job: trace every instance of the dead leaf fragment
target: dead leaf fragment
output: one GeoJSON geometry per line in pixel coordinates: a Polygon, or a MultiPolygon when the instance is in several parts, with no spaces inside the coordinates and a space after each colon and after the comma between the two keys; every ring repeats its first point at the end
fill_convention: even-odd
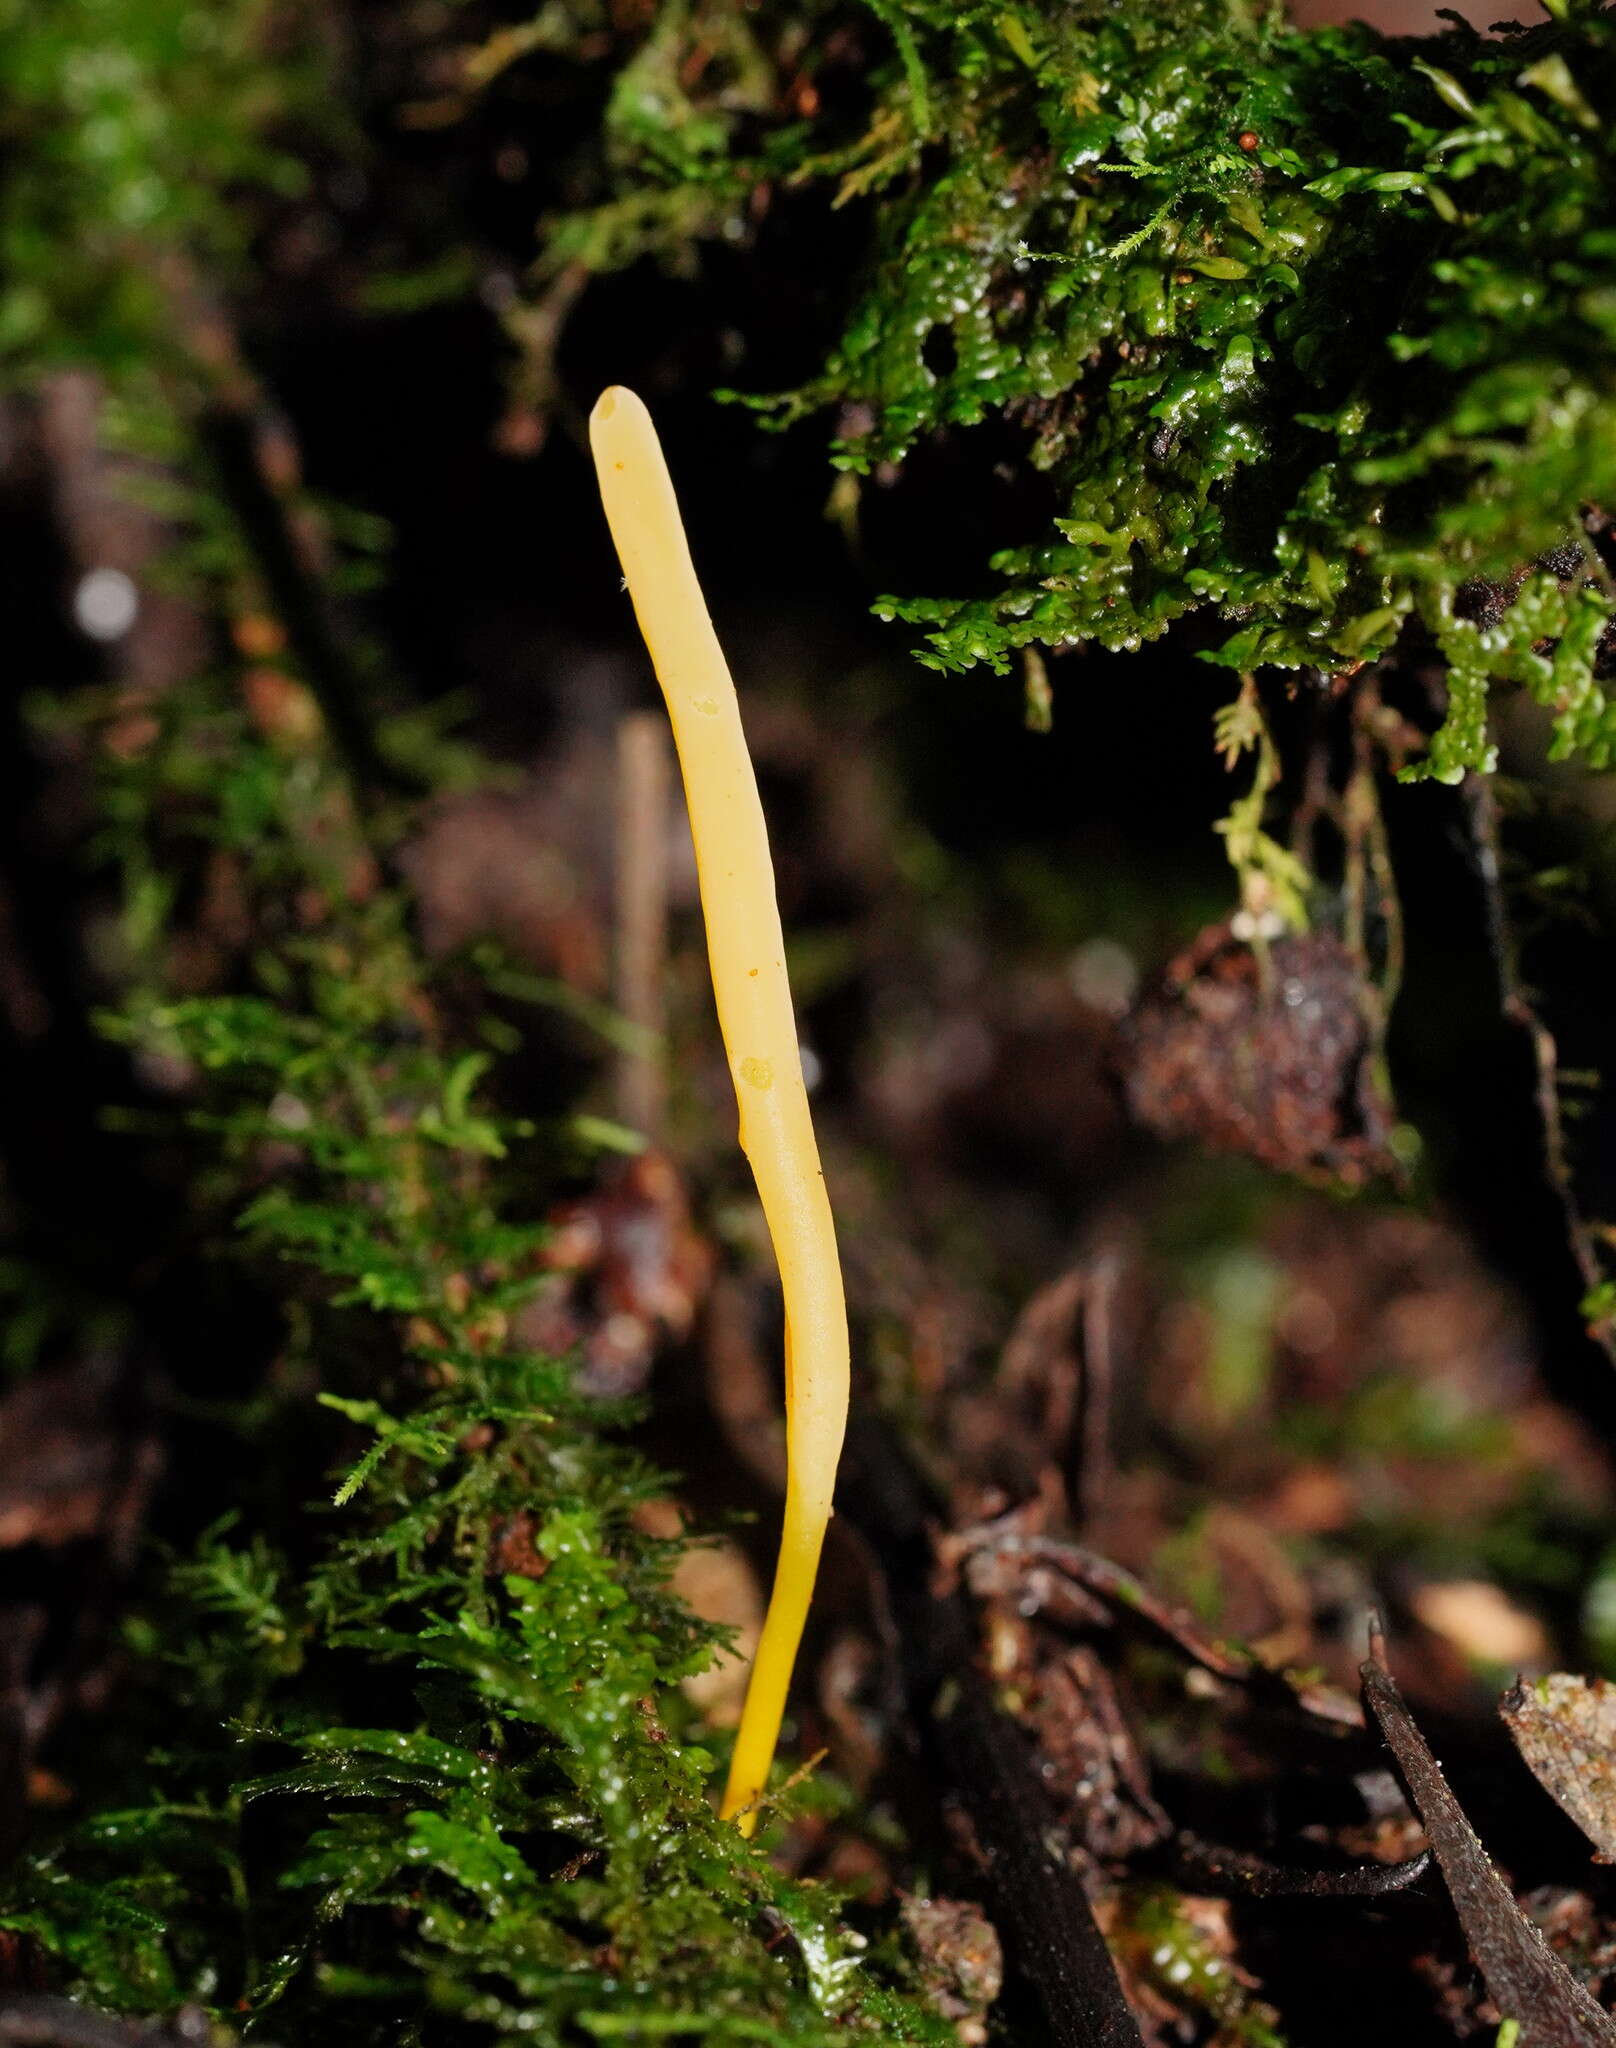
{"type": "Polygon", "coordinates": [[[1221,925],[1208,928],[1175,960],[1137,1006],[1124,1031],[1124,1085],[1134,1118],[1164,1138],[1184,1138],[1252,1156],[1272,1167],[1316,1179],[1359,1185],[1394,1168],[1388,1145],[1391,1115],[1377,1079],[1365,986],[1356,963],[1341,942],[1323,933],[1285,937],[1273,943],[1264,958],[1221,925]]]}
{"type": "Polygon", "coordinates": [[[1500,1712],[1528,1767],[1553,1798],[1594,1844],[1601,1862],[1616,1862],[1616,1687],[1603,1680],[1557,1672],[1513,1687],[1500,1700],[1500,1712]]]}
{"type": "Polygon", "coordinates": [[[909,1897],[902,1901],[901,1917],[919,1952],[923,1985],[936,2012],[955,2021],[962,2042],[973,2044],[986,2040],[985,2015],[1000,1993],[1003,1977],[1003,1958],[999,1938],[992,1924],[975,1904],[946,1898],[909,1897]]]}

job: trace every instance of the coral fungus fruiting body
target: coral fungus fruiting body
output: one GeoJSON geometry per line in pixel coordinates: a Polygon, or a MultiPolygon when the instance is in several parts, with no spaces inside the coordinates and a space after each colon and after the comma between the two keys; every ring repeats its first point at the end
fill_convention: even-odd
{"type": "Polygon", "coordinates": [[[788,1483],[779,1561],[722,1804],[750,1834],[770,1767],[827,1525],[849,1401],[849,1339],[833,1221],[804,1084],[766,826],[733,683],[697,581],[669,472],[649,414],[636,395],[616,386],[603,393],[590,420],[591,440],[605,509],[636,614],[668,706],[683,776],[695,845],[716,1005],[739,1105],[740,1142],[752,1169],[779,1265],[785,1310],[788,1483]]]}

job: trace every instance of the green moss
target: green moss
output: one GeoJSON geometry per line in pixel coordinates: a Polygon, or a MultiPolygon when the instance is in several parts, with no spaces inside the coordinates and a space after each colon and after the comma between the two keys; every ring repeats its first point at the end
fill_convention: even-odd
{"type": "MultiPolygon", "coordinates": [[[[1333,672],[1386,654],[1417,622],[1450,666],[1450,711],[1426,761],[1411,771],[1454,778],[1487,764],[1486,699],[1495,684],[1526,686],[1556,717],[1556,749],[1605,765],[1616,740],[1594,652],[1612,613],[1612,586],[1579,515],[1616,502],[1616,241],[1607,220],[1616,131],[1616,47],[1610,14],[1586,0],[1555,0],[1553,20],[1487,40],[1460,26],[1425,41],[1385,39],[1364,28],[1292,31],[1274,14],[1232,0],[1162,0],[1124,10],[944,6],[888,0],[861,26],[856,12],[824,11],[868,56],[868,99],[856,117],[830,79],[818,129],[775,101],[775,128],[751,151],[708,159],[640,142],[604,214],[574,217],[557,230],[556,248],[582,249],[585,218],[601,219],[652,192],[732,191],[737,178],[840,179],[840,198],[868,205],[869,256],[839,340],[822,371],[795,393],[752,403],[781,424],[834,407],[841,421],[835,459],[857,475],[903,458],[921,437],[1008,422],[1027,462],[1046,474],[1056,513],[1045,538],[995,554],[996,586],[976,595],[888,599],[883,612],[926,628],[925,661],[1001,670],[1019,648],[1136,647],[1193,613],[1223,625],[1209,658],[1241,671],[1271,666],[1333,672]],[[1477,580],[1507,578],[1557,547],[1555,573],[1480,624],[1465,594],[1477,580]]],[[[662,9],[658,49],[671,33],[693,47],[729,9],[662,9]]],[[[661,102],[676,135],[697,134],[695,111],[661,102]]],[[[746,9],[755,35],[799,10],[746,9]]]]}
{"type": "Polygon", "coordinates": [[[238,263],[251,232],[251,216],[238,202],[245,191],[297,192],[308,176],[294,143],[334,131],[326,41],[311,10],[296,4],[276,23],[256,0],[177,5],[175,0],[61,0],[47,8],[0,0],[0,135],[6,159],[0,197],[0,375],[14,381],[46,364],[75,363],[118,375],[184,362],[183,326],[207,318],[197,266],[238,263]]]}
{"type": "Polygon", "coordinates": [[[160,849],[171,880],[222,843],[236,851],[256,931],[274,931],[294,881],[306,908],[235,989],[177,1001],[163,994],[164,934],[130,932],[131,1003],[107,1023],[116,1036],[192,1067],[202,1094],[189,1122],[217,1202],[238,1209],[245,1254],[286,1293],[290,1323],[279,1379],[304,1439],[325,1407],[324,1454],[351,1442],[350,1467],[316,1527],[213,1531],[131,1630],[149,1690],[132,1703],[153,1747],[128,1763],[125,1799],[82,1823],[25,1869],[0,1922],[36,1937],[70,1989],[128,2012],[160,2011],[186,1998],[301,2040],[412,2039],[433,2012],[431,2037],[553,2042],[694,2033],[711,2042],[938,2038],[932,2023],[867,1971],[829,1893],[782,1877],[713,1813],[708,1756],[677,1689],[717,1648],[666,1584],[680,1545],[640,1534],[633,1510],[665,1485],[615,1438],[624,1413],[575,1393],[568,1361],[523,1351],[508,1332],[538,1280],[542,1229],[508,1211],[501,1178],[533,1138],[485,1099],[487,1054],[455,1040],[393,891],[337,887],[364,851],[356,814],[316,727],[291,758],[256,732],[224,685],[204,682],[164,697],[160,730],[136,756],[108,755],[110,841],[136,896],[160,849]],[[531,1568],[495,1571],[497,1533],[531,1530],[531,1568]]]}
{"type": "Polygon", "coordinates": [[[1140,1979],[1172,2005],[1215,2022],[1218,2041],[1234,2048],[1285,2048],[1274,2011],[1253,1994],[1230,1967],[1230,1960],[1210,1931],[1191,1920],[1180,1897],[1164,1888],[1139,1885],[1123,1895],[1116,1939],[1140,1979]]]}
{"type": "MultiPolygon", "coordinates": [[[[241,279],[254,223],[288,181],[287,133],[314,118],[310,67],[279,46],[255,3],[222,9],[84,5],[0,13],[8,147],[0,239],[12,281],[0,317],[10,375],[25,381],[81,360],[104,379],[107,433],[178,536],[158,575],[216,628],[217,666],[131,704],[116,689],[37,709],[95,774],[96,855],[121,904],[99,956],[112,987],[104,1031],[185,1084],[186,1113],[157,1142],[188,1169],[197,1230],[247,1267],[281,1349],[267,1382],[217,1424],[251,1445],[260,1468],[236,1516],[155,1575],[127,1624],[127,1674],[115,1716],[66,1766],[89,1800],[5,1882],[0,1922],[38,1947],[54,1985],[129,2015],[198,2004],[227,2025],[303,2044],[654,2040],[799,2044],[952,2038],[903,1988],[902,1956],[864,1949],[830,1890],[783,1875],[713,1812],[714,1756],[678,1685],[722,1647],[669,1590],[682,1545],[643,1534],[635,1511],[668,1487],[623,1440],[631,1411],[578,1393],[570,1360],[524,1349],[511,1330],[538,1281],[555,1146],[501,1105],[499,1064],[520,1039],[508,1019],[480,1024],[487,989],[467,963],[429,970],[390,864],[420,805],[355,785],[292,653],[276,654],[269,699],[227,649],[231,626],[276,610],[203,431],[212,359],[188,312],[195,264],[220,291],[241,279]],[[227,876],[233,916],[187,952],[196,905],[227,876]]],[[[376,753],[439,795],[485,771],[418,716],[379,724],[376,753]]],[[[333,591],[351,586],[376,538],[362,522],[325,515],[333,591]]],[[[622,1134],[583,1114],[564,1133],[573,1164],[622,1134]]],[[[509,996],[553,994],[489,966],[509,996]]],[[[383,675],[376,649],[361,649],[358,676],[383,675]]]]}

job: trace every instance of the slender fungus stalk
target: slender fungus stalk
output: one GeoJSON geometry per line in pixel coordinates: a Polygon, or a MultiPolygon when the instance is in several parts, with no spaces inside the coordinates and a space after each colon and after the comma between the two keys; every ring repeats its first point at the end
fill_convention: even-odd
{"type": "Polygon", "coordinates": [[[849,1342],[843,1287],[832,1218],[803,1079],[766,826],[731,678],[697,580],[666,462],[646,407],[633,392],[614,386],[601,395],[590,420],[590,435],[604,507],[632,600],[670,714],[693,831],[717,1012],[737,1095],[741,1146],[751,1165],[779,1266],[784,1300],[788,1478],[779,1560],[721,1809],[750,1836],[772,1761],[831,1507],[849,1400],[849,1342]]]}

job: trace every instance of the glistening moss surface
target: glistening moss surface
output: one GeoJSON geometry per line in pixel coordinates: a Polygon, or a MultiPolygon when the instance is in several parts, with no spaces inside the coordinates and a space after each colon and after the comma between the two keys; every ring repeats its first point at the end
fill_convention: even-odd
{"type": "Polygon", "coordinates": [[[946,2038],[839,1923],[833,1895],[781,1876],[711,1809],[712,1759],[697,1745],[676,1681],[710,1661],[714,1639],[666,1590],[678,1544],[643,1535],[633,1512],[665,1484],[612,1436],[623,1414],[573,1392],[570,1362],[525,1351],[510,1335],[511,1314],[539,1282],[541,1229],[508,1213],[500,1176],[534,1135],[481,1100],[489,1047],[455,1038],[410,940],[403,900],[376,885],[372,853],[308,702],[288,677],[278,701],[292,716],[257,726],[227,682],[171,690],[138,744],[108,751],[103,805],[131,907],[209,858],[237,873],[262,951],[241,961],[237,990],[176,1000],[167,990],[167,930],[125,924],[129,1001],[108,1029],[195,1075],[198,1190],[212,1215],[239,1208],[249,1254],[281,1292],[288,1336],[274,1386],[238,1425],[266,1443],[307,1444],[322,1403],[370,1445],[314,1526],[284,1499],[271,1528],[218,1527],[128,1628],[137,1668],[113,1748],[129,1752],[117,1800],[39,1851],[11,1882],[0,1924],[37,1940],[64,1986],[125,2013],[163,2011],[191,1999],[285,2041],[573,2041],[649,2031],[726,2042],[946,2038]]]}
{"type": "Polygon", "coordinates": [[[869,261],[824,371],[794,393],[752,402],[777,423],[836,408],[836,461],[857,475],[903,458],[923,436],[1003,416],[1050,482],[1060,510],[1046,539],[995,554],[979,594],[889,598],[886,613],[923,626],[933,664],[1003,668],[1025,646],[1134,648],[1190,613],[1221,625],[1209,657],[1236,669],[1316,667],[1334,673],[1385,654],[1414,620],[1447,662],[1449,712],[1421,771],[1450,780],[1491,762],[1485,709],[1492,684],[1522,684],[1554,712],[1556,752],[1608,764],[1616,738],[1598,647],[1612,614],[1612,583],[1582,516],[1616,501],[1616,28],[1608,8],[1556,0],[1544,26],[1484,37],[1461,25],[1429,41],[1389,40],[1360,27],[1300,33],[1237,0],[1065,9],[887,0],[865,12],[794,8],[670,7],[619,75],[607,114],[609,199],[554,226],[545,261],[600,266],[687,249],[692,235],[745,233],[745,195],[808,181],[869,213],[869,261]],[[1505,581],[1557,549],[1508,607],[1470,603],[1467,585],[1505,581]]]}

